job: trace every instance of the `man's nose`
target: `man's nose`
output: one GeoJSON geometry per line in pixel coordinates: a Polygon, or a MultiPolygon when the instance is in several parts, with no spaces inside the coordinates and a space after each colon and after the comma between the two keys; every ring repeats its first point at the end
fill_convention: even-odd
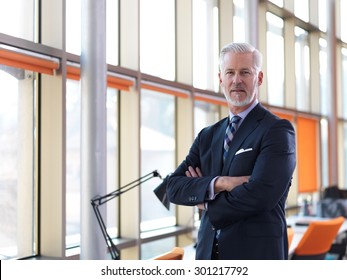
{"type": "Polygon", "coordinates": [[[239,73],[235,73],[234,78],[234,83],[236,84],[240,84],[242,82],[242,78],[240,74],[239,73]]]}

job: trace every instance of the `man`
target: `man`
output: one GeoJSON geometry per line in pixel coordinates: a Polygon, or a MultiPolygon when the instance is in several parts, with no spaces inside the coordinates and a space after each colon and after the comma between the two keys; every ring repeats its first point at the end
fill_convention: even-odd
{"type": "Polygon", "coordinates": [[[261,53],[251,45],[244,43],[231,43],[221,50],[219,75],[220,85],[228,104],[230,115],[211,126],[204,128],[197,136],[186,158],[168,179],[167,192],[170,202],[181,205],[195,206],[204,209],[199,230],[196,253],[196,259],[288,259],[288,244],[285,214],[285,203],[296,163],[295,132],[289,121],[277,118],[258,102],[259,87],[263,80],[261,53]],[[237,122],[237,127],[232,128],[226,133],[229,122],[237,122]],[[236,114],[238,119],[234,121],[236,114]]]}

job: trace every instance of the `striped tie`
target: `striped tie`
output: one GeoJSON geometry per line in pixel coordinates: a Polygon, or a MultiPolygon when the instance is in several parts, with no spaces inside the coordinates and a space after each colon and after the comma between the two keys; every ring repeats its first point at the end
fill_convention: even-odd
{"type": "Polygon", "coordinates": [[[239,123],[241,119],[241,117],[237,116],[233,116],[226,130],[224,145],[224,149],[223,160],[224,163],[225,159],[226,159],[230,144],[235,133],[237,129],[239,123]]]}

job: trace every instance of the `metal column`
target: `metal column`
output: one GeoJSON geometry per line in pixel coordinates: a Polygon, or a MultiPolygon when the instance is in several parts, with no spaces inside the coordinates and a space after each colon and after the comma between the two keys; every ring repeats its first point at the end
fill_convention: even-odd
{"type": "MultiPolygon", "coordinates": [[[[91,199],[97,195],[104,195],[106,192],[106,92],[107,88],[106,81],[106,0],[82,0],[81,21],[81,97],[81,208],[81,259],[106,259],[106,245],[91,205],[91,199]]],[[[100,209],[103,215],[105,215],[105,209],[100,209]]]]}
{"type": "Polygon", "coordinates": [[[328,106],[328,124],[329,122],[328,130],[329,134],[328,138],[329,144],[328,143],[329,159],[329,185],[338,185],[338,131],[337,127],[338,123],[337,114],[337,82],[336,47],[336,41],[335,4],[335,0],[328,0],[327,3],[327,55],[328,59],[327,64],[327,88],[329,92],[329,100],[330,104],[328,106]]]}
{"type": "Polygon", "coordinates": [[[259,15],[258,17],[259,9],[259,0],[248,0],[244,2],[245,8],[245,26],[246,36],[245,41],[248,43],[252,44],[254,47],[259,49],[259,37],[258,39],[259,29],[258,27],[259,23],[259,15]]]}

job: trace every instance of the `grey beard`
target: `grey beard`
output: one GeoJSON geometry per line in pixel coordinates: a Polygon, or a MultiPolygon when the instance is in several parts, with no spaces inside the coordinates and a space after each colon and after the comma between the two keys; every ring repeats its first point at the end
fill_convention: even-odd
{"type": "Polygon", "coordinates": [[[247,98],[245,100],[241,101],[232,100],[230,97],[230,96],[225,95],[226,98],[228,102],[229,103],[234,106],[240,107],[245,106],[250,104],[254,96],[255,95],[249,96],[247,96],[247,98]]]}

